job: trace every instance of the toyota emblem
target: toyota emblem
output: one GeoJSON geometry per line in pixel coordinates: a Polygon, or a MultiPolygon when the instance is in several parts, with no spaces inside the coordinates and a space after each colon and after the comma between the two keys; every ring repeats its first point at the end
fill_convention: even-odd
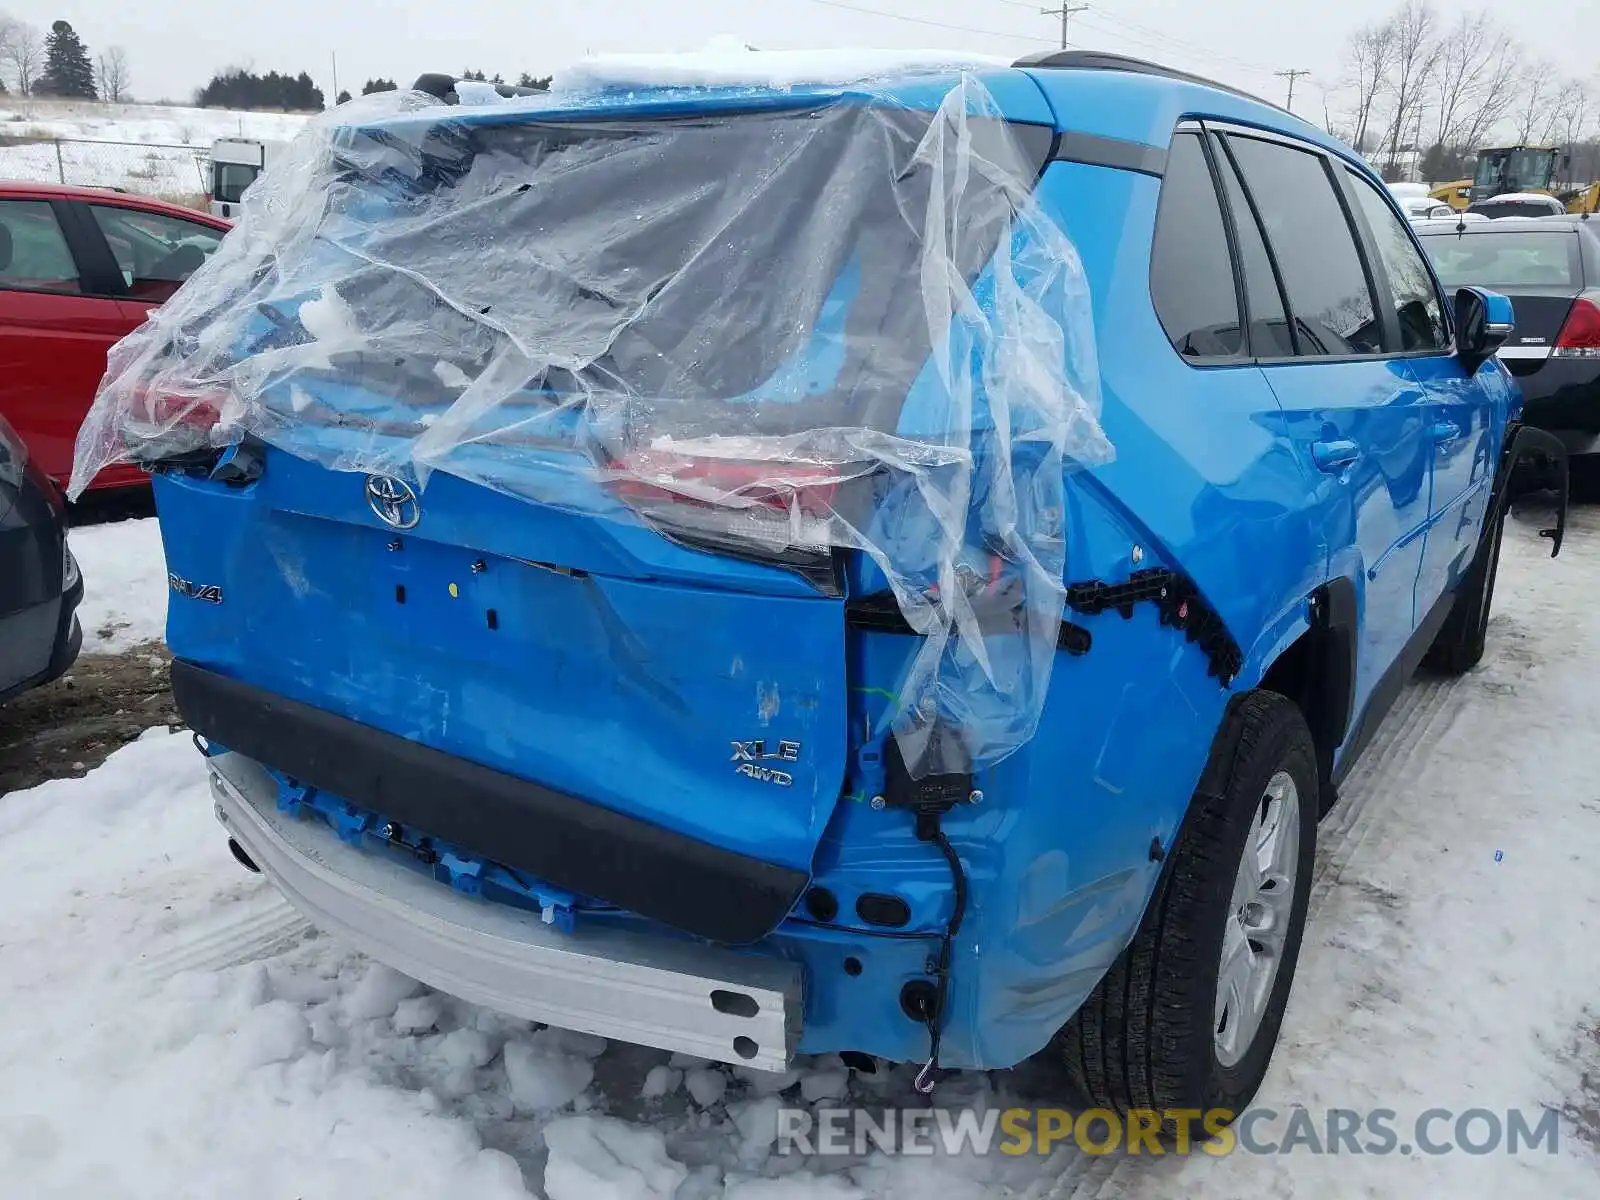
{"type": "Polygon", "coordinates": [[[368,475],[365,484],[365,492],[368,504],[373,513],[386,524],[396,529],[411,529],[419,523],[421,514],[420,504],[414,490],[404,481],[386,475],[368,475]]]}

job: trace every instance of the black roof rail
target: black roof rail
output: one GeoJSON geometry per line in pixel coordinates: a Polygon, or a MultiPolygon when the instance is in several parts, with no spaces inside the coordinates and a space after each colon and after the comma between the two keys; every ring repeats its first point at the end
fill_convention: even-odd
{"type": "Polygon", "coordinates": [[[1020,68],[1025,67],[1058,69],[1107,70],[1161,77],[1213,88],[1268,106],[1282,112],[1289,111],[1271,101],[1227,84],[1145,60],[1101,51],[1043,51],[1020,58],[1013,65],[1020,68]]]}
{"type": "MultiPolygon", "coordinates": [[[[457,89],[458,77],[444,73],[424,73],[418,77],[413,86],[413,90],[421,91],[449,104],[459,103],[457,89]]],[[[493,84],[498,94],[504,97],[516,97],[542,94],[542,89],[500,83],[493,84]]]]}

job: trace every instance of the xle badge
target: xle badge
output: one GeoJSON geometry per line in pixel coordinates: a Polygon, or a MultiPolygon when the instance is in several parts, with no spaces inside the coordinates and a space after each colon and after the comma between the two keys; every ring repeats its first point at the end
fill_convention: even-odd
{"type": "Polygon", "coordinates": [[[199,584],[186,580],[174,573],[169,573],[167,579],[170,589],[182,596],[218,605],[223,602],[223,594],[220,585],[210,584],[199,584]]]}
{"type": "Polygon", "coordinates": [[[788,771],[764,765],[765,762],[797,763],[801,747],[800,742],[783,740],[776,742],[774,749],[768,750],[765,738],[751,741],[732,741],[733,753],[730,760],[738,764],[735,769],[736,773],[761,782],[767,782],[786,787],[793,785],[793,775],[788,771]]]}

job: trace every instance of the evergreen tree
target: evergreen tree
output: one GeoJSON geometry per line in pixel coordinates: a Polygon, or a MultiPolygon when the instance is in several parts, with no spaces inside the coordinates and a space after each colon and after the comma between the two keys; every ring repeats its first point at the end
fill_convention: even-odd
{"type": "Polygon", "coordinates": [[[362,96],[381,92],[398,90],[398,85],[393,79],[378,78],[367,80],[361,90],[362,96]]]}
{"type": "Polygon", "coordinates": [[[38,94],[74,98],[97,99],[94,70],[86,48],[70,24],[62,19],[54,22],[45,40],[45,69],[35,89],[38,94]]]}
{"type": "Polygon", "coordinates": [[[520,74],[517,82],[517,86],[543,91],[548,90],[552,80],[552,76],[536,77],[525,71],[520,74]]]}
{"type": "Polygon", "coordinates": [[[299,111],[315,111],[324,108],[324,95],[305,71],[291,77],[273,70],[261,76],[236,67],[218,74],[196,93],[196,103],[203,107],[222,107],[252,109],[283,109],[299,111]]]}
{"type": "Polygon", "coordinates": [[[335,104],[343,104],[349,102],[352,98],[351,93],[347,90],[341,90],[338,94],[335,104]]]}

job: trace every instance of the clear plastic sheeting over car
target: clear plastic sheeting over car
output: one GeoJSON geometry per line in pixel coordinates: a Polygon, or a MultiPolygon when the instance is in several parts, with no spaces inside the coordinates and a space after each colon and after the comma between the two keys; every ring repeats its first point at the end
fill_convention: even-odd
{"type": "Polygon", "coordinates": [[[978,75],[963,73],[923,108],[866,86],[815,93],[736,92],[706,105],[644,108],[610,92],[457,108],[415,92],[375,95],[319,118],[244,198],[239,226],[173,299],[111,353],[108,373],[79,438],[73,493],[113,461],[204,463],[207,454],[250,437],[335,470],[400,476],[422,486],[438,470],[532,502],[608,520],[643,523],[688,546],[782,565],[836,591],[838,552],[864,551],[922,642],[888,720],[914,776],[993,764],[1032,736],[1053,663],[1063,600],[1065,470],[1111,457],[1098,422],[1098,385],[1087,287],[1073,245],[1032,197],[1042,155],[1007,125],[978,75]]]}

